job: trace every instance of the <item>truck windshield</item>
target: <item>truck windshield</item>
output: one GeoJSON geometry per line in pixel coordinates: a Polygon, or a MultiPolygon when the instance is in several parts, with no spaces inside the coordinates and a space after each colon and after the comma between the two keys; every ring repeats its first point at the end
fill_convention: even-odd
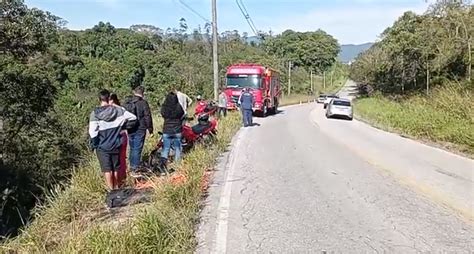
{"type": "Polygon", "coordinates": [[[261,77],[258,75],[244,75],[238,74],[240,75],[227,75],[227,87],[246,88],[244,87],[256,88],[260,88],[261,86],[261,77]]]}

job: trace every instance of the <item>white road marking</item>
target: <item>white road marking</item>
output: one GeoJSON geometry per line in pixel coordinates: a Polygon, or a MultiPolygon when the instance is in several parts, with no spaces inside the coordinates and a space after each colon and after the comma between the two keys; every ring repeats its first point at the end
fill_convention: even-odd
{"type": "Polygon", "coordinates": [[[224,184],[218,206],[218,216],[216,234],[216,240],[215,244],[214,249],[211,253],[226,253],[227,245],[227,239],[228,223],[230,204],[231,195],[232,189],[232,180],[234,175],[235,167],[235,162],[240,150],[240,144],[241,138],[243,134],[247,129],[243,129],[237,134],[234,146],[229,156],[229,160],[226,166],[226,174],[224,178],[224,184]]]}

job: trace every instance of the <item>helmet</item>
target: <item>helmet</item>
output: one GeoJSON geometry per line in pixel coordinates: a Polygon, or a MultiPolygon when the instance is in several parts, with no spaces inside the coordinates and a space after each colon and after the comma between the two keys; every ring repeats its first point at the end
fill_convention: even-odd
{"type": "Polygon", "coordinates": [[[201,94],[200,96],[199,94],[196,98],[198,101],[201,100],[202,100],[201,94]]]}

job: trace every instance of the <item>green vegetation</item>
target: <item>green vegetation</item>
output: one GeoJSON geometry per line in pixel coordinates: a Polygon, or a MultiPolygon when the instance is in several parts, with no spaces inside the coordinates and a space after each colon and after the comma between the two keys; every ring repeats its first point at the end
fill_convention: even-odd
{"type": "MultiPolygon", "coordinates": [[[[280,68],[286,75],[289,64],[291,66],[292,72],[292,85],[290,93],[305,94],[315,93],[322,90],[324,86],[322,78],[324,76],[327,78],[325,83],[329,86],[334,84],[341,76],[345,76],[346,71],[346,67],[340,63],[336,62],[336,58],[340,51],[340,47],[336,40],[330,35],[321,30],[313,32],[297,32],[290,30],[286,30],[280,35],[266,39],[262,46],[269,54],[278,56],[283,62],[280,68]],[[311,90],[310,77],[311,71],[314,75],[313,90],[311,90]]],[[[286,93],[288,93],[288,87],[284,87],[286,93]]],[[[286,76],[282,80],[287,83],[286,76]]]]}
{"type": "Polygon", "coordinates": [[[408,135],[410,136],[440,143],[445,146],[466,153],[474,154],[474,103],[472,99],[473,92],[457,85],[436,89],[428,96],[415,96],[399,101],[395,101],[379,95],[360,99],[355,104],[355,111],[357,115],[380,127],[408,135]]]}
{"type": "MultiPolygon", "coordinates": [[[[64,28],[65,21],[47,12],[26,6],[22,0],[0,1],[2,16],[0,31],[0,126],[0,195],[1,201],[0,236],[16,236],[20,227],[31,224],[15,243],[38,244],[30,247],[37,250],[65,248],[55,247],[55,239],[60,239],[60,245],[72,243],[74,237],[88,227],[88,214],[96,212],[103,201],[103,190],[96,162],[88,150],[87,126],[89,113],[97,104],[97,91],[105,87],[115,92],[122,98],[138,85],[143,85],[152,109],[156,110],[165,93],[173,86],[192,96],[199,94],[209,97],[212,93],[211,37],[208,23],[203,28],[190,29],[184,19],[180,19],[177,28],[162,29],[148,25],[135,25],[128,29],[116,28],[108,23],[101,22],[92,28],[84,31],[71,31],[64,28]],[[31,210],[38,204],[45,204],[46,208],[40,208],[35,221],[31,222],[31,210]],[[64,225],[56,221],[63,221],[68,229],[64,230],[64,225]],[[48,195],[52,189],[55,195],[48,195]]],[[[336,68],[335,60],[339,47],[333,38],[322,31],[292,35],[291,51],[276,53],[270,44],[286,37],[269,38],[269,44],[258,45],[245,43],[246,39],[236,31],[225,31],[219,35],[219,64],[222,81],[226,66],[240,62],[253,62],[267,65],[279,71],[285,84],[287,75],[287,58],[295,62],[293,92],[309,93],[309,71],[313,70],[318,75],[336,68]],[[296,49],[298,54],[289,53],[296,49]],[[328,43],[329,47],[319,47],[328,43]],[[318,52],[320,59],[312,51],[318,52]]],[[[196,170],[209,164],[192,164],[188,166],[196,170]]],[[[196,199],[192,199],[190,205],[193,210],[197,205],[196,199]]],[[[334,71],[334,81],[338,73],[334,71]]]]}
{"type": "MultiPolygon", "coordinates": [[[[114,252],[129,253],[152,252],[158,250],[163,253],[174,252],[182,253],[192,252],[195,246],[194,229],[199,209],[203,186],[208,176],[206,170],[212,170],[217,157],[227,148],[230,141],[241,125],[239,115],[235,112],[219,123],[219,140],[210,148],[198,147],[185,157],[177,175],[185,175],[185,181],[180,184],[173,184],[171,178],[156,182],[150,203],[141,204],[122,208],[112,213],[105,210],[103,201],[105,190],[102,177],[99,172],[97,162],[93,154],[88,155],[89,160],[79,167],[73,174],[70,185],[49,195],[44,206],[37,211],[37,217],[29,227],[18,237],[5,243],[0,249],[4,251],[17,251],[21,253],[45,253],[49,252],[70,253],[110,253],[114,252]]],[[[150,150],[156,141],[148,139],[146,150],[150,150]]]]}
{"type": "Polygon", "coordinates": [[[412,12],[407,12],[396,21],[392,27],[386,29],[381,36],[382,40],[374,45],[369,50],[358,57],[351,67],[351,78],[362,84],[372,86],[374,90],[389,94],[406,94],[412,92],[430,91],[432,87],[445,85],[454,80],[467,81],[465,85],[470,85],[472,78],[472,44],[474,33],[474,6],[467,1],[443,0],[433,4],[425,14],[419,15],[412,12]]]}
{"type": "Polygon", "coordinates": [[[359,115],[371,122],[417,137],[421,137],[438,142],[449,142],[461,146],[461,150],[472,152],[474,144],[473,135],[473,105],[471,96],[474,88],[472,77],[472,44],[474,36],[474,8],[470,1],[445,0],[434,3],[423,16],[408,11],[391,27],[385,30],[381,36],[382,40],[358,57],[351,67],[351,78],[359,83],[359,90],[362,95],[369,96],[377,93],[376,97],[360,99],[356,104],[359,115]]]}

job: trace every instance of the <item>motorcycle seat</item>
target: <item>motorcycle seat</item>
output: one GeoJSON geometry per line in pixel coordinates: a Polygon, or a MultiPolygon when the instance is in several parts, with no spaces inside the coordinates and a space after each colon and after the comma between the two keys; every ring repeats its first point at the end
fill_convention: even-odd
{"type": "Polygon", "coordinates": [[[192,125],[192,130],[194,134],[198,135],[203,133],[206,129],[210,127],[211,123],[210,122],[206,122],[204,123],[202,122],[197,124],[193,126],[192,125]]]}

